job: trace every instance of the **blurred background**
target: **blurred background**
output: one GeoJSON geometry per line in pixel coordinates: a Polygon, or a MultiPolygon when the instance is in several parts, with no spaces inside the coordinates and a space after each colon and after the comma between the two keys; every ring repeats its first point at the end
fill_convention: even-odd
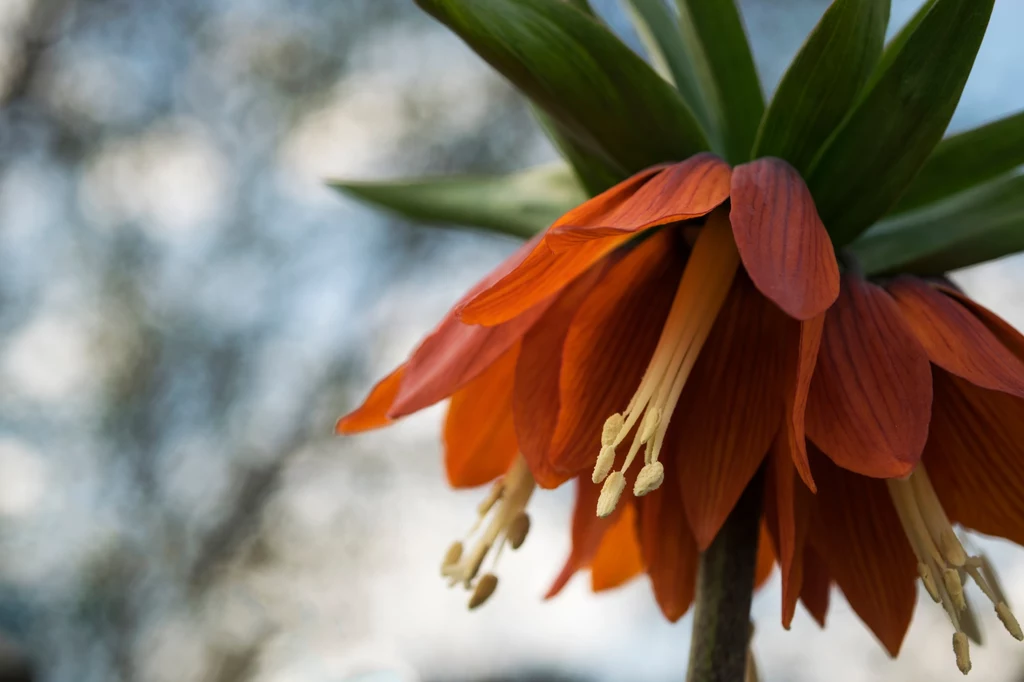
{"type": "MultiPolygon", "coordinates": [[[[437,407],[386,431],[347,439],[332,437],[334,419],[359,401],[376,378],[399,362],[461,292],[516,246],[509,238],[412,225],[337,196],[323,180],[513,170],[554,158],[521,97],[458,41],[405,0],[0,0],[0,680],[277,682],[497,680],[682,680],[688,655],[689,617],[674,626],[662,620],[645,580],[597,597],[580,576],[552,603],[540,599],[567,552],[570,492],[543,493],[530,505],[535,527],[522,550],[503,559],[502,586],[486,608],[467,614],[464,594],[447,591],[436,572],[443,550],[468,527],[480,493],[447,491],[440,466],[437,407]]],[[[899,660],[893,663],[836,594],[825,632],[801,610],[790,633],[779,626],[779,589],[775,578],[755,601],[756,649],[764,680],[957,680],[944,612],[923,599],[899,660]]],[[[1024,2],[1000,0],[952,130],[970,127],[1024,108],[1024,2]]],[[[742,4],[760,70],[769,91],[828,0],[744,0],[742,4]]],[[[1018,326],[1024,326],[1022,260],[1010,259],[958,274],[960,284],[1018,326]]],[[[1004,635],[993,616],[984,623],[992,641],[972,651],[975,681],[1024,679],[1024,648],[1004,635]]],[[[1011,600],[1024,607],[1024,551],[978,538],[1000,567],[1011,600]]],[[[636,46],[621,8],[612,0],[594,5],[636,46]]],[[[907,19],[918,2],[894,0],[893,27],[907,19]]]]}

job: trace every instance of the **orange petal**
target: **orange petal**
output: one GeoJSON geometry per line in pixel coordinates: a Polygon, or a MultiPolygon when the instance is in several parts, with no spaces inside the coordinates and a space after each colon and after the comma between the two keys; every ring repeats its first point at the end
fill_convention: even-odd
{"type": "Polygon", "coordinates": [[[927,355],[905,322],[897,304],[883,289],[847,272],[843,277],[841,295],[826,316],[821,347],[810,390],[806,416],[807,434],[837,464],[851,471],[874,477],[898,477],[908,474],[919,460],[927,437],[932,401],[931,371],[927,355]]]}
{"type": "Polygon", "coordinates": [[[980,387],[1024,397],[1024,363],[1012,354],[983,323],[960,304],[922,281],[906,275],[894,281],[887,288],[899,304],[906,320],[927,352],[931,361],[949,372],[965,379],[980,387]]]}
{"type": "Polygon", "coordinates": [[[844,593],[852,608],[893,656],[897,654],[911,619],[916,599],[917,563],[904,534],[884,481],[865,477],[845,471],[819,455],[811,458],[819,488],[809,534],[809,542],[821,557],[829,573],[844,593]]]}
{"type": "Polygon", "coordinates": [[[935,376],[936,400],[932,431],[925,452],[924,461],[930,478],[946,511],[953,520],[983,533],[1006,538],[1018,544],[1024,544],[1024,455],[1024,400],[1004,393],[984,389],[936,369],[935,376]]]}
{"type": "Polygon", "coordinates": [[[758,549],[755,572],[754,588],[759,589],[768,581],[774,569],[776,561],[776,557],[772,545],[771,537],[766,524],[762,522],[760,531],[758,549]]]}
{"type": "Polygon", "coordinates": [[[972,313],[995,335],[998,340],[1020,360],[1024,362],[1024,336],[999,316],[960,292],[950,287],[942,285],[936,285],[937,289],[957,301],[972,313]]]}
{"type": "Polygon", "coordinates": [[[603,277],[608,268],[599,266],[564,290],[535,326],[523,339],[519,360],[517,364],[513,400],[514,419],[519,446],[538,484],[546,488],[554,488],[579,473],[555,468],[548,456],[558,420],[560,409],[559,380],[563,358],[563,348],[572,320],[592,289],[603,277]]]}
{"type": "Polygon", "coordinates": [[[464,322],[472,324],[495,325],[518,315],[562,289],[597,262],[628,241],[640,231],[672,222],[706,215],[728,198],[730,171],[727,164],[711,154],[699,154],[683,162],[666,167],[655,167],[627,180],[570,212],[558,220],[540,243],[519,267],[468,302],[461,314],[464,322]]]}
{"type": "Polygon", "coordinates": [[[811,194],[798,172],[785,161],[775,158],[763,158],[736,167],[732,173],[730,219],[738,249],[745,268],[759,290],[792,317],[803,321],[824,313],[839,295],[839,272],[831,240],[819,216],[811,194]]]}
{"type": "Polygon", "coordinates": [[[513,420],[512,396],[515,368],[519,353],[518,343],[482,373],[454,395],[450,403],[444,428],[445,466],[449,483],[453,488],[472,487],[484,484],[504,474],[508,469],[518,451],[513,420]]]}
{"type": "Polygon", "coordinates": [[[591,565],[591,585],[594,592],[602,591],[621,586],[643,572],[643,568],[637,531],[637,518],[632,503],[626,503],[614,524],[606,531],[591,565]]]}
{"type": "Polygon", "coordinates": [[[674,623],[685,614],[693,600],[699,561],[699,551],[685,518],[678,486],[665,484],[637,501],[641,554],[651,580],[655,597],[665,617],[674,623]]]}
{"type": "Polygon", "coordinates": [[[403,364],[376,384],[362,404],[355,410],[339,419],[335,429],[337,434],[351,434],[382,427],[391,424],[392,420],[387,416],[393,402],[398,393],[404,375],[405,365],[403,364]]]}
{"type": "Polygon", "coordinates": [[[743,273],[739,273],[695,364],[671,419],[664,452],[666,469],[675,466],[688,519],[699,546],[702,550],[708,547],[770,448],[782,416],[780,339],[783,328],[790,320],[760,295],[743,273]]]}
{"type": "Polygon", "coordinates": [[[779,430],[767,471],[765,502],[765,517],[780,564],[782,587],[782,625],[788,629],[793,618],[803,582],[803,558],[808,526],[808,517],[813,504],[813,494],[798,480],[783,430],[779,430]]]}
{"type": "Polygon", "coordinates": [[[800,476],[811,491],[816,490],[808,462],[806,444],[806,411],[810,387],[817,363],[825,317],[825,312],[818,316],[799,323],[795,341],[788,341],[788,347],[785,351],[786,363],[783,376],[784,404],[785,410],[780,435],[785,440],[778,445],[788,453],[800,476]]]}
{"type": "Polygon", "coordinates": [[[604,422],[611,414],[624,410],[636,390],[655,349],[681,275],[681,259],[675,251],[673,231],[665,230],[643,242],[610,269],[601,282],[595,285],[573,318],[561,352],[560,399],[557,424],[546,456],[557,470],[571,474],[591,468],[601,447],[600,438],[604,422]]]}
{"type": "Polygon", "coordinates": [[[598,552],[605,534],[614,527],[629,505],[627,500],[622,500],[627,504],[620,504],[612,514],[604,518],[597,517],[595,513],[601,486],[593,484],[588,476],[580,476],[576,483],[576,497],[572,522],[572,544],[569,557],[544,598],[550,599],[560,592],[576,572],[592,564],[598,552]]]}
{"type": "Polygon", "coordinates": [[[540,241],[537,237],[526,244],[468,292],[448,313],[435,330],[421,342],[406,364],[405,377],[388,416],[394,419],[413,413],[448,397],[483,371],[517,342],[545,312],[551,301],[542,301],[504,324],[489,328],[464,324],[458,319],[457,312],[465,302],[518,266],[540,241]]]}
{"type": "Polygon", "coordinates": [[[803,580],[800,595],[800,600],[811,615],[818,623],[821,628],[825,627],[830,598],[831,579],[822,560],[816,551],[809,545],[805,545],[802,561],[803,580]]]}
{"type": "Polygon", "coordinates": [[[729,198],[731,170],[726,162],[711,153],[700,153],[681,162],[662,167],[659,172],[626,199],[603,214],[591,213],[585,217],[569,214],[559,219],[552,227],[548,242],[553,251],[557,252],[589,239],[626,233],[636,233],[656,226],[705,216],[729,198]]]}

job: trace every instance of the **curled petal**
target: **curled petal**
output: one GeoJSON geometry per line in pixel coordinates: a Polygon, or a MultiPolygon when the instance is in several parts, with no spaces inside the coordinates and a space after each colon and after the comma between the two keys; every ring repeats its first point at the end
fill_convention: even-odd
{"type": "Polygon", "coordinates": [[[782,418],[780,336],[789,319],[760,295],[744,274],[739,273],[695,364],[671,419],[665,446],[668,467],[675,466],[687,516],[699,547],[703,550],[708,547],[770,448],[782,418]]]}
{"type": "Polygon", "coordinates": [[[561,409],[560,378],[564,345],[573,319],[595,285],[602,280],[607,271],[607,263],[592,270],[561,293],[538,323],[523,339],[516,371],[513,399],[514,419],[519,446],[538,484],[546,488],[555,488],[578,473],[555,467],[549,457],[551,442],[556,430],[561,409]]]}
{"type": "Polygon", "coordinates": [[[800,482],[782,429],[775,442],[767,471],[765,502],[765,520],[775,547],[780,567],[782,587],[782,625],[788,629],[795,613],[796,602],[800,596],[803,583],[803,560],[810,510],[813,504],[813,494],[800,482]]]}
{"type": "Polygon", "coordinates": [[[971,382],[980,387],[1024,397],[1024,363],[1012,354],[981,321],[959,303],[920,280],[912,277],[902,277],[889,284],[888,289],[900,306],[906,320],[927,352],[931,361],[947,371],[971,382]]]}
{"type": "Polygon", "coordinates": [[[358,408],[338,420],[335,430],[339,434],[353,434],[389,425],[393,421],[387,415],[397,395],[404,375],[405,365],[403,364],[375,385],[368,396],[358,408]]]}
{"type": "Polygon", "coordinates": [[[592,591],[599,592],[619,587],[642,573],[643,566],[637,534],[637,524],[636,513],[632,503],[627,500],[623,505],[622,512],[612,526],[606,531],[590,567],[592,591]]]}
{"type": "Polygon", "coordinates": [[[434,331],[421,342],[407,362],[403,380],[388,416],[394,419],[413,413],[448,397],[478,375],[516,343],[544,313],[551,301],[542,301],[501,325],[491,328],[465,324],[458,319],[457,312],[463,303],[519,265],[540,241],[536,237],[521,248],[472,289],[453,307],[434,331]]]}
{"type": "Polygon", "coordinates": [[[651,581],[656,600],[666,618],[674,623],[685,614],[693,600],[697,576],[699,553],[696,543],[686,521],[678,486],[666,484],[638,500],[639,535],[642,557],[651,581]]]}
{"type": "Polygon", "coordinates": [[[593,484],[587,476],[581,476],[576,483],[576,497],[572,521],[572,544],[569,557],[544,598],[550,599],[560,592],[576,572],[590,565],[595,559],[606,533],[615,526],[628,504],[629,500],[624,500],[610,516],[602,518],[596,516],[595,511],[600,491],[600,486],[593,484]]]}
{"type": "Polygon", "coordinates": [[[784,351],[785,361],[783,372],[784,410],[783,423],[776,443],[777,447],[787,452],[800,476],[811,491],[816,490],[809,466],[806,444],[806,411],[811,382],[816,368],[825,319],[825,312],[816,317],[789,325],[790,336],[786,337],[788,346],[784,351]]]}
{"type": "Polygon", "coordinates": [[[874,477],[898,477],[908,474],[919,460],[927,437],[931,413],[932,395],[931,372],[927,354],[908,327],[895,301],[879,287],[848,273],[843,276],[841,295],[826,316],[817,366],[811,384],[806,415],[807,433],[811,440],[837,464],[851,471],[874,477]]]}
{"type": "Polygon", "coordinates": [[[830,592],[832,581],[825,565],[818,553],[809,544],[804,547],[802,562],[802,573],[803,577],[800,595],[800,600],[808,611],[820,626],[824,629],[830,600],[830,592]]]}
{"type": "Polygon", "coordinates": [[[959,303],[967,309],[989,329],[1001,343],[1019,359],[1024,362],[1024,336],[1011,325],[998,315],[959,291],[947,285],[934,285],[935,288],[959,303]]]}
{"type": "Polygon", "coordinates": [[[983,533],[1006,538],[1018,544],[1024,543],[1024,481],[1024,400],[1002,392],[987,390],[937,369],[934,374],[936,395],[933,429],[925,451],[924,460],[930,478],[946,511],[953,520],[983,533]]]}
{"type": "Polygon", "coordinates": [[[731,170],[726,162],[711,153],[700,153],[682,162],[665,166],[631,196],[601,215],[591,213],[584,219],[571,213],[560,219],[553,225],[549,239],[550,246],[556,252],[590,239],[627,233],[631,234],[661,225],[705,216],[729,198],[731,170]]]}
{"type": "Polygon", "coordinates": [[[449,484],[455,488],[472,487],[484,484],[504,474],[508,469],[518,451],[513,420],[512,395],[515,368],[520,348],[517,344],[477,377],[455,394],[450,403],[444,428],[445,466],[449,484]]]}
{"type": "Polygon", "coordinates": [[[645,171],[587,202],[559,219],[521,265],[470,300],[461,311],[462,320],[468,324],[496,325],[524,312],[567,286],[588,269],[641,231],[676,221],[706,215],[728,198],[728,165],[711,154],[699,154],[681,163],[645,171]]]}
{"type": "Polygon", "coordinates": [[[839,272],[831,240],[819,216],[810,192],[797,171],[782,159],[764,158],[734,168],[732,176],[730,217],[736,242],[744,267],[759,290],[789,315],[800,320],[807,320],[823,313],[836,299],[839,293],[839,272]]]}
{"type": "Polygon", "coordinates": [[[809,542],[821,557],[828,572],[843,591],[852,608],[893,656],[897,654],[910,623],[916,599],[917,562],[908,543],[884,481],[865,477],[841,469],[819,455],[811,458],[819,488],[809,534],[809,542]]]}

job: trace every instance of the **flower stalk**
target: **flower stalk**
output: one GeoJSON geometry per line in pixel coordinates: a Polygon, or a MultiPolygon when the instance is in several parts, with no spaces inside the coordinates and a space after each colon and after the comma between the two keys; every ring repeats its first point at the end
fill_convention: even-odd
{"type": "Polygon", "coordinates": [[[750,614],[757,554],[763,492],[763,472],[759,472],[751,481],[714,540],[701,557],[697,587],[688,676],[688,682],[745,682],[750,636],[750,614]]]}

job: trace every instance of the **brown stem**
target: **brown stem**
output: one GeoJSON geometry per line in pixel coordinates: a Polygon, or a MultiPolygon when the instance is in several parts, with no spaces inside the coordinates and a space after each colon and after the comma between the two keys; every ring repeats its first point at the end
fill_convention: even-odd
{"type": "Polygon", "coordinates": [[[688,682],[744,682],[750,631],[750,611],[757,553],[763,491],[763,475],[759,472],[749,484],[715,539],[702,556],[698,580],[688,677],[688,682]]]}

